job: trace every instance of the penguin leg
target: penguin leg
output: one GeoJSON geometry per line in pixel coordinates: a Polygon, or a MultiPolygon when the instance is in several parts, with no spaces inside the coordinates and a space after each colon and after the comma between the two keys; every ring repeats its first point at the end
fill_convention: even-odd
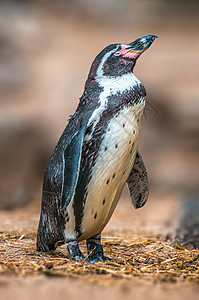
{"type": "Polygon", "coordinates": [[[108,257],[104,256],[103,247],[102,249],[101,240],[101,234],[93,236],[86,240],[87,245],[88,255],[87,261],[94,264],[100,261],[108,261],[112,260],[108,257]]]}
{"type": "Polygon", "coordinates": [[[65,241],[66,246],[67,244],[67,249],[70,256],[72,260],[77,261],[85,260],[85,258],[80,249],[79,250],[79,245],[77,239],[73,239],[75,240],[71,240],[65,241]]]}

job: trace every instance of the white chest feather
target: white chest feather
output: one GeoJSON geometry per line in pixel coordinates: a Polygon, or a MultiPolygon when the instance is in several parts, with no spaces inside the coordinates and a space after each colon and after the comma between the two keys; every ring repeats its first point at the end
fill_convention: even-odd
{"type": "Polygon", "coordinates": [[[106,134],[105,133],[95,165],[92,171],[91,181],[89,183],[87,191],[87,197],[84,210],[84,214],[81,227],[82,235],[79,240],[82,240],[101,232],[109,220],[119,199],[120,196],[127,179],[131,171],[138,148],[140,125],[140,119],[143,111],[144,101],[139,104],[132,107],[125,107],[119,114],[109,121],[106,134]]]}

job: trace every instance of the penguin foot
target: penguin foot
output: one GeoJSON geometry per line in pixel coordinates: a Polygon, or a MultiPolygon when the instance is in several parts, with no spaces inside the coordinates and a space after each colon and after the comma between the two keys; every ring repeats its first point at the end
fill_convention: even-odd
{"type": "Polygon", "coordinates": [[[85,260],[85,258],[80,249],[79,248],[78,242],[77,240],[73,240],[73,241],[66,242],[68,252],[72,260],[77,261],[85,260]]]}
{"type": "Polygon", "coordinates": [[[87,261],[93,264],[94,264],[101,261],[110,261],[112,260],[108,257],[104,255],[103,250],[101,243],[101,236],[99,233],[99,235],[92,237],[88,239],[87,240],[87,244],[88,254],[87,261]]]}

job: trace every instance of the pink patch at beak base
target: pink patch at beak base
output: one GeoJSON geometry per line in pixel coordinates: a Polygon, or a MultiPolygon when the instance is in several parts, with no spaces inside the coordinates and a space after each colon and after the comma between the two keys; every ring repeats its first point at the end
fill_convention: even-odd
{"type": "Polygon", "coordinates": [[[116,56],[125,55],[127,51],[126,48],[127,45],[125,44],[121,44],[121,49],[119,51],[115,52],[114,56],[115,55],[116,56]]]}
{"type": "Polygon", "coordinates": [[[124,56],[124,57],[135,58],[135,59],[140,56],[141,53],[135,52],[127,52],[124,56]]]}
{"type": "Polygon", "coordinates": [[[127,48],[126,50],[127,44],[121,44],[121,49],[113,54],[116,56],[120,56],[132,58],[136,59],[141,53],[135,51],[135,52],[132,50],[128,51],[127,48]]]}

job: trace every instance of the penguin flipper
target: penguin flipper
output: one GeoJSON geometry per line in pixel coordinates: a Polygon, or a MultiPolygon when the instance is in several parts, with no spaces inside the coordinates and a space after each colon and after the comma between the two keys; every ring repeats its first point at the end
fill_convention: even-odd
{"type": "Polygon", "coordinates": [[[83,141],[87,125],[87,121],[82,127],[77,134],[75,134],[68,146],[66,148],[63,155],[64,166],[63,183],[63,188],[61,204],[61,210],[64,214],[74,194],[76,186],[78,180],[80,165],[83,141]]]}
{"type": "Polygon", "coordinates": [[[148,176],[147,171],[141,156],[139,152],[137,152],[133,167],[129,176],[127,180],[127,183],[131,198],[133,204],[135,208],[139,208],[143,206],[146,202],[148,198],[149,191],[149,187],[148,176]]]}

